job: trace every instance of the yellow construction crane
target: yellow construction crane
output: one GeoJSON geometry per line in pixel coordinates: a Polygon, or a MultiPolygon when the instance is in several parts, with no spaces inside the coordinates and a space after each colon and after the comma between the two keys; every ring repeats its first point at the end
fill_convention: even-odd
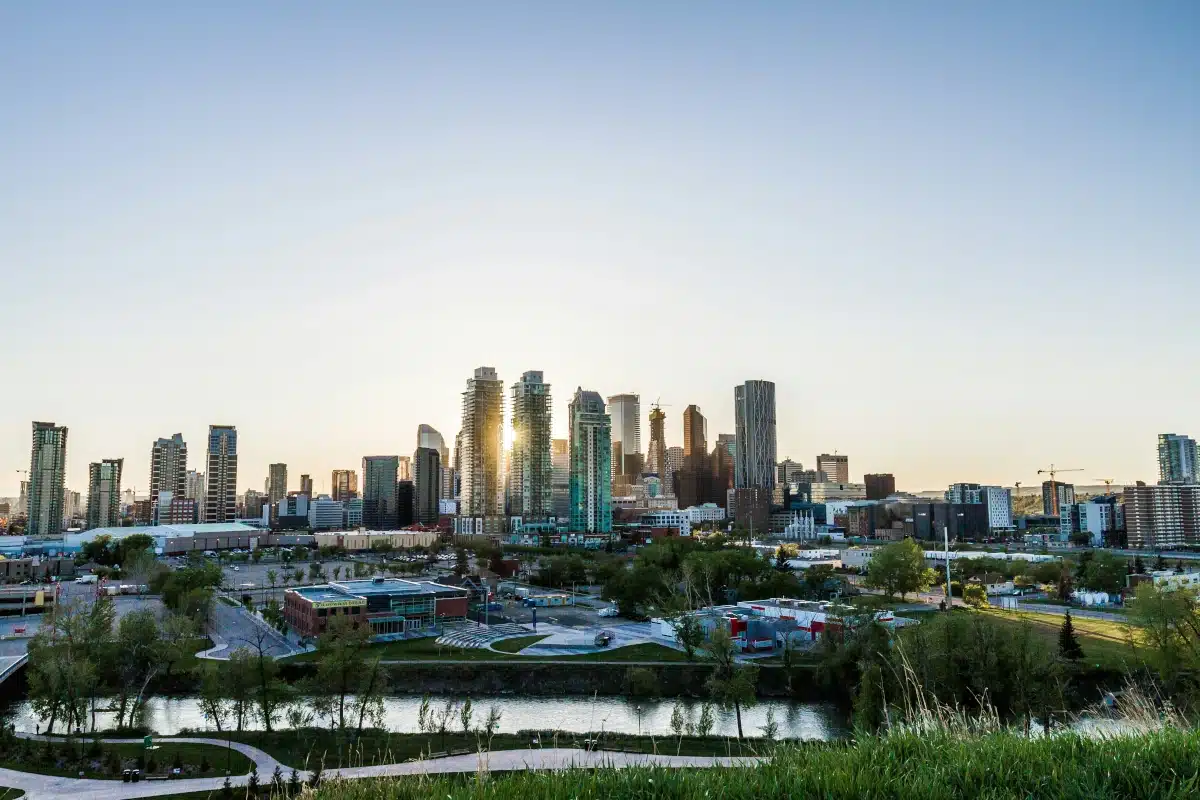
{"type": "Polygon", "coordinates": [[[1052,514],[1057,515],[1060,513],[1056,480],[1056,475],[1061,472],[1071,472],[1084,471],[1084,468],[1058,468],[1053,463],[1047,468],[1038,470],[1036,474],[1049,474],[1051,483],[1054,487],[1052,491],[1052,514]]]}
{"type": "Polygon", "coordinates": [[[1098,480],[1104,483],[1106,487],[1106,495],[1112,495],[1111,488],[1114,481],[1114,478],[1095,478],[1092,480],[1098,480]]]}

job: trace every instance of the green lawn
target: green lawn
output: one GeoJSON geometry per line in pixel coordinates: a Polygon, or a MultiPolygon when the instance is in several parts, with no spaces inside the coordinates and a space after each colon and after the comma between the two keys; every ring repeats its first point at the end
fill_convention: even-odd
{"type": "Polygon", "coordinates": [[[499,651],[513,654],[548,637],[544,635],[530,635],[501,640],[493,644],[492,648],[499,651]]]}
{"type": "Polygon", "coordinates": [[[6,787],[0,787],[0,800],[15,800],[24,796],[24,792],[18,789],[6,787]]]}
{"type": "Polygon", "coordinates": [[[150,774],[151,758],[154,762],[153,774],[167,774],[175,763],[177,755],[185,768],[189,766],[197,768],[189,777],[217,777],[223,775],[227,764],[233,775],[242,775],[249,772],[252,762],[241,754],[223,747],[209,745],[171,743],[170,739],[155,739],[158,749],[146,753],[140,743],[116,744],[104,744],[100,755],[88,752],[92,744],[86,740],[74,743],[58,742],[27,741],[20,751],[7,753],[0,761],[0,767],[32,773],[68,777],[78,777],[81,770],[86,778],[120,780],[120,769],[114,773],[107,760],[110,752],[116,752],[123,762],[135,760],[141,755],[146,755],[142,773],[150,774]],[[206,759],[209,769],[203,772],[198,771],[206,759]],[[84,753],[82,764],[79,760],[81,746],[84,753]],[[100,769],[94,769],[95,762],[99,762],[100,769]]]}
{"type": "MultiPolygon", "coordinates": [[[[260,748],[290,767],[311,768],[323,758],[326,769],[341,767],[401,762],[430,755],[487,749],[487,739],[474,733],[464,734],[454,718],[456,728],[445,735],[400,733],[368,730],[354,743],[352,730],[341,736],[329,729],[308,729],[300,731],[246,732],[232,734],[234,739],[260,748]]],[[[610,749],[690,755],[736,755],[762,749],[762,740],[747,739],[741,752],[737,741],[719,737],[652,737],[606,733],[584,734],[550,731],[534,732],[524,731],[516,734],[496,734],[491,741],[491,749],[496,751],[542,747],[568,747],[610,749]]],[[[481,706],[474,711],[477,719],[486,715],[486,709],[481,706]]],[[[259,776],[265,783],[270,776],[259,776]]]]}
{"type": "MultiPolygon", "coordinates": [[[[1072,623],[1084,653],[1084,661],[1103,667],[1123,670],[1141,664],[1141,660],[1130,641],[1131,634],[1136,642],[1140,634],[1135,627],[1123,623],[1086,618],[1072,617],[1072,623]]],[[[990,609],[982,612],[1014,623],[1027,622],[1052,645],[1056,648],[1063,617],[1055,614],[1044,614],[996,609],[990,609]]]]}

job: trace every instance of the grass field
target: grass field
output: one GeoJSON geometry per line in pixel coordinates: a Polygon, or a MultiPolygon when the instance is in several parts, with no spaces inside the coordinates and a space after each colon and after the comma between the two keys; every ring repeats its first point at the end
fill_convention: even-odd
{"type": "Polygon", "coordinates": [[[501,640],[493,644],[492,648],[499,651],[507,653],[515,654],[524,648],[532,645],[548,637],[543,635],[530,635],[501,640]]]}
{"type": "Polygon", "coordinates": [[[561,798],[604,800],[611,798],[720,798],[724,800],[783,800],[787,798],[822,798],[826,800],[950,800],[960,798],[1044,798],[1048,800],[1115,800],[1134,797],[1152,800],[1183,800],[1197,796],[1200,769],[1200,732],[1169,730],[1114,739],[1099,739],[1067,734],[1046,738],[1027,738],[1013,731],[980,736],[957,731],[897,733],[882,737],[861,736],[850,744],[817,743],[781,746],[771,761],[745,768],[688,770],[655,768],[505,773],[481,782],[475,775],[325,782],[315,794],[319,800],[399,800],[435,798],[442,800],[515,800],[561,798]]]}
{"type": "Polygon", "coordinates": [[[15,800],[24,796],[24,792],[22,790],[6,787],[0,787],[0,800],[15,800]]]}
{"type": "MultiPolygon", "coordinates": [[[[1072,623],[1084,653],[1084,661],[1103,667],[1124,670],[1141,664],[1141,660],[1131,641],[1139,641],[1139,633],[1135,627],[1119,622],[1076,617],[1072,616],[1072,623]]],[[[989,609],[982,612],[1015,623],[1028,622],[1056,648],[1063,619],[1061,615],[1044,614],[996,609],[989,609]]]]}
{"type": "MultiPolygon", "coordinates": [[[[612,661],[629,662],[668,661],[677,662],[686,661],[685,653],[651,642],[608,650],[594,654],[551,656],[523,656],[516,654],[515,650],[525,647],[546,637],[542,636],[527,636],[499,642],[495,645],[498,649],[502,647],[513,649],[499,652],[482,648],[460,648],[438,644],[433,637],[381,643],[371,646],[370,655],[381,654],[384,660],[401,661],[446,660],[479,661],[519,661],[533,659],[551,659],[569,662],[582,661],[612,661]]],[[[287,660],[300,662],[317,660],[317,652],[311,652],[298,655],[287,660]]]]}
{"type": "MultiPolygon", "coordinates": [[[[255,732],[233,733],[233,739],[258,747],[289,766],[301,769],[310,768],[323,759],[326,768],[400,762],[430,755],[487,749],[486,739],[474,733],[465,734],[459,729],[442,735],[383,732],[376,730],[365,731],[360,739],[352,744],[353,732],[340,735],[334,730],[312,728],[299,731],[255,732]]],[[[767,743],[759,739],[746,739],[740,746],[737,740],[720,737],[658,737],[605,733],[586,734],[551,731],[524,731],[514,734],[496,734],[491,741],[491,750],[521,750],[533,747],[559,747],[627,750],[633,752],[691,755],[732,755],[761,753],[767,743]]]]}
{"type": "Polygon", "coordinates": [[[195,773],[194,777],[217,777],[223,775],[227,766],[233,775],[248,774],[252,762],[241,754],[223,747],[209,745],[173,743],[168,738],[155,740],[159,749],[146,753],[140,743],[116,744],[104,744],[101,756],[87,755],[88,742],[84,739],[82,746],[85,754],[81,765],[79,758],[81,743],[54,742],[49,749],[46,742],[27,742],[29,750],[22,755],[3,757],[0,761],[0,767],[38,774],[68,777],[77,777],[82,769],[85,778],[121,780],[119,772],[114,774],[106,764],[109,753],[115,751],[122,761],[134,760],[145,753],[146,761],[142,772],[149,773],[149,761],[153,758],[156,774],[166,774],[178,759],[184,765],[199,768],[206,759],[209,767],[208,771],[195,773]],[[92,768],[97,761],[101,769],[92,768]]]}

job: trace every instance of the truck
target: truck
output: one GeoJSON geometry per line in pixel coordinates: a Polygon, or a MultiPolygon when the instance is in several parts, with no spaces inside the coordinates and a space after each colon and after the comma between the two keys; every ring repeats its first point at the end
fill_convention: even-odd
{"type": "Polygon", "coordinates": [[[82,575],[76,578],[74,582],[77,584],[96,584],[98,581],[98,576],[94,574],[85,574],[87,575],[82,575]]]}

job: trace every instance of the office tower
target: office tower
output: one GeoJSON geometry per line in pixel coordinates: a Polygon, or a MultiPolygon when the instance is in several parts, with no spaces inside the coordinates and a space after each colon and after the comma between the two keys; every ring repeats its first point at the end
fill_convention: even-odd
{"type": "Polygon", "coordinates": [[[287,465],[283,463],[269,464],[267,481],[265,491],[269,502],[272,506],[280,500],[287,496],[287,465]]]}
{"type": "Polygon", "coordinates": [[[362,461],[363,481],[362,493],[363,505],[363,525],[370,530],[392,530],[398,527],[399,522],[398,513],[399,506],[396,491],[399,479],[401,458],[397,456],[365,456],[362,461]]]}
{"type": "Polygon", "coordinates": [[[82,515],[83,510],[81,506],[81,493],[68,489],[64,489],[64,527],[72,527],[69,523],[78,518],[82,515]]]}
{"type": "Polygon", "coordinates": [[[988,524],[990,530],[1010,530],[1014,528],[1012,509],[1012,495],[1010,490],[1004,487],[993,485],[985,485],[980,487],[980,498],[982,503],[988,507],[988,524]]]}
{"type": "Polygon", "coordinates": [[[665,414],[657,404],[651,410],[649,414],[650,428],[650,437],[647,455],[646,472],[657,475],[665,481],[666,463],[665,424],[665,414]]]}
{"type": "Polygon", "coordinates": [[[183,498],[187,492],[187,446],[179,432],[168,438],[160,438],[153,443],[151,457],[149,495],[152,503],[156,501],[159,493],[163,491],[171,492],[173,496],[183,498]]]}
{"type": "Polygon", "coordinates": [[[683,413],[683,427],[684,431],[683,454],[685,460],[707,454],[707,423],[698,406],[693,404],[688,406],[683,413]]]}
{"type": "Polygon", "coordinates": [[[826,481],[833,483],[849,483],[848,455],[822,454],[817,457],[816,470],[826,474],[826,481]]]}
{"type": "Polygon", "coordinates": [[[302,474],[300,477],[300,486],[299,493],[302,494],[311,499],[313,495],[313,482],[309,474],[302,474]]]}
{"type": "Polygon", "coordinates": [[[86,525],[87,529],[120,526],[121,486],[121,476],[123,465],[123,459],[117,458],[89,464],[89,481],[86,525]]]}
{"type": "Polygon", "coordinates": [[[63,499],[66,449],[68,429],[64,426],[56,426],[51,422],[32,422],[32,447],[27,506],[28,512],[26,531],[27,536],[42,536],[59,534],[63,519],[63,499]]]}
{"type": "Polygon", "coordinates": [[[398,528],[406,528],[412,526],[415,520],[415,509],[416,497],[415,482],[411,480],[399,480],[395,486],[396,498],[396,515],[398,528]]]}
{"type": "Polygon", "coordinates": [[[735,485],[739,488],[758,488],[770,490],[774,487],[776,452],[776,413],[775,386],[773,382],[762,380],[749,380],[735,388],[735,485]]]}
{"type": "Polygon", "coordinates": [[[398,456],[398,480],[409,481],[413,480],[412,465],[411,456],[398,456]]]}
{"type": "Polygon", "coordinates": [[[955,483],[950,486],[944,495],[947,502],[954,503],[967,503],[974,504],[982,502],[981,495],[981,488],[979,484],[969,483],[955,483]]]}
{"type": "Polygon", "coordinates": [[[805,471],[801,463],[787,458],[777,464],[776,471],[776,479],[777,483],[786,486],[797,482],[798,476],[802,475],[805,471]]]}
{"type": "Polygon", "coordinates": [[[267,494],[253,489],[248,489],[243,496],[240,518],[247,519],[257,519],[262,517],[264,507],[268,507],[269,503],[267,494]]]}
{"type": "Polygon", "coordinates": [[[1061,506],[1075,504],[1075,493],[1073,484],[1056,481],[1044,481],[1042,485],[1043,513],[1047,515],[1057,516],[1061,506]]]}
{"type": "Polygon", "coordinates": [[[198,509],[202,509],[205,503],[206,491],[205,473],[195,470],[188,470],[186,476],[186,483],[184,497],[194,501],[198,509]]]}
{"type": "Polygon", "coordinates": [[[331,477],[331,500],[339,502],[358,497],[358,481],[356,472],[352,470],[333,470],[331,477]]]}
{"type": "Polygon", "coordinates": [[[18,504],[16,514],[28,517],[29,505],[29,481],[21,481],[20,483],[18,504]]]}
{"type": "Polygon", "coordinates": [[[607,410],[611,418],[613,450],[615,454],[619,446],[623,459],[613,465],[614,474],[630,474],[624,471],[628,463],[627,457],[641,454],[640,417],[640,396],[635,394],[619,394],[608,398],[607,410]]]}
{"type": "Polygon", "coordinates": [[[571,530],[585,532],[612,532],[611,477],[611,422],[602,397],[596,392],[578,388],[569,407],[569,435],[571,530]]]}
{"type": "Polygon", "coordinates": [[[204,521],[208,523],[229,522],[236,520],[237,442],[237,432],[234,426],[210,425],[208,438],[205,506],[204,521]]]}
{"type": "Polygon", "coordinates": [[[734,488],[734,477],[733,434],[719,434],[712,455],[712,501],[724,508],[727,503],[728,491],[734,488]]]}
{"type": "Polygon", "coordinates": [[[865,474],[864,481],[868,500],[877,500],[884,499],[894,494],[896,492],[894,475],[887,473],[879,473],[875,474],[865,474]]]}
{"type": "Polygon", "coordinates": [[[682,509],[717,500],[714,495],[712,470],[707,449],[707,422],[697,405],[688,405],[683,414],[684,442],[682,449],[682,466],[676,473],[671,487],[678,500],[678,506],[682,509]]]}
{"type": "Polygon", "coordinates": [[[431,448],[438,451],[440,467],[447,468],[451,466],[450,459],[450,454],[442,434],[430,425],[422,423],[418,426],[417,437],[417,448],[431,448]]]}
{"type": "Polygon", "coordinates": [[[460,516],[475,517],[502,516],[505,510],[504,483],[501,473],[503,446],[503,384],[492,367],[478,367],[462,395],[461,466],[460,476],[461,492],[460,516]]]}
{"type": "Polygon", "coordinates": [[[437,523],[439,516],[439,500],[442,496],[442,474],[440,453],[438,449],[433,447],[418,447],[413,456],[414,473],[415,477],[414,490],[415,521],[423,525],[432,525],[437,523]]]}
{"type": "Polygon", "coordinates": [[[1200,544],[1200,486],[1181,484],[1160,484],[1155,486],[1126,486],[1123,491],[1124,499],[1124,515],[1129,547],[1158,550],[1200,544]]]}
{"type": "Polygon", "coordinates": [[[1196,440],[1183,435],[1169,433],[1158,435],[1158,453],[1161,484],[1194,484],[1199,483],[1197,461],[1198,453],[1196,440]]]}
{"type": "Polygon", "coordinates": [[[551,398],[550,385],[543,382],[543,373],[539,371],[527,371],[511,388],[511,405],[513,440],[510,479],[511,515],[522,517],[524,521],[542,521],[553,515],[551,433],[551,398]]]}
{"type": "Polygon", "coordinates": [[[570,489],[570,472],[569,439],[552,439],[551,443],[552,453],[552,507],[554,516],[564,520],[569,519],[571,514],[570,489]]]}

